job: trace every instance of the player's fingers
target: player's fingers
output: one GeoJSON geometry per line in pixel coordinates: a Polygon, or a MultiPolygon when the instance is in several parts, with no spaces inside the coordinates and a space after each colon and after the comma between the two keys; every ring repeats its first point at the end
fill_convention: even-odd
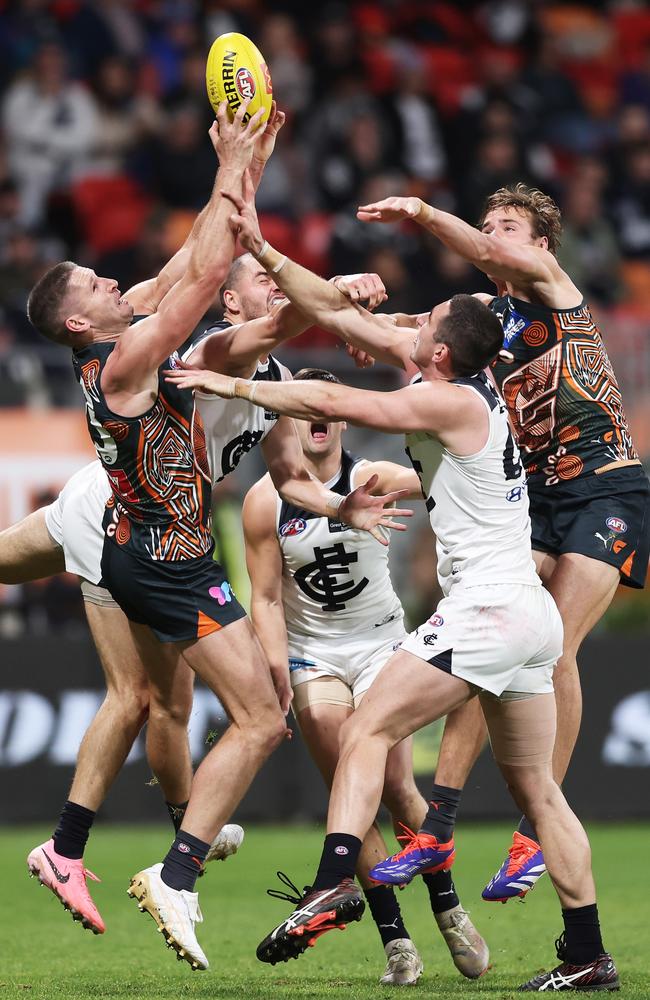
{"type": "Polygon", "coordinates": [[[244,201],[240,196],[226,190],[220,192],[222,196],[231,202],[237,209],[240,214],[244,209],[245,205],[244,201]]]}
{"type": "Polygon", "coordinates": [[[414,512],[412,509],[405,509],[390,508],[386,515],[390,517],[412,517],[414,512]]]}
{"type": "Polygon", "coordinates": [[[378,542],[384,546],[388,546],[388,541],[378,526],[369,529],[369,532],[378,542]]]}
{"type": "Polygon", "coordinates": [[[381,524],[386,528],[393,530],[402,531],[406,531],[408,527],[404,524],[390,520],[386,521],[382,520],[381,524]]]}
{"type": "Polygon", "coordinates": [[[234,122],[241,126],[244,118],[246,116],[249,104],[250,104],[250,97],[242,101],[234,117],[234,122]]]}
{"type": "Polygon", "coordinates": [[[262,120],[266,110],[262,107],[250,118],[246,126],[247,135],[252,136],[256,135],[256,134],[262,125],[262,120]]]}

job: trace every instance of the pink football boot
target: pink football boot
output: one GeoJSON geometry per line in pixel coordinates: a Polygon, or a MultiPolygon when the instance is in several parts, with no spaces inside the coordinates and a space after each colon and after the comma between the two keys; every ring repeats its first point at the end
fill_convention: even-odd
{"type": "Polygon", "coordinates": [[[41,884],[47,886],[58,897],[64,908],[70,911],[75,921],[80,921],[85,929],[90,929],[96,934],[104,933],[105,925],[89,894],[86,882],[86,876],[97,882],[101,881],[93,873],[84,868],[82,859],[76,860],[68,859],[55,852],[53,838],[45,843],[33,849],[27,858],[27,862],[31,877],[37,876],[41,884]]]}

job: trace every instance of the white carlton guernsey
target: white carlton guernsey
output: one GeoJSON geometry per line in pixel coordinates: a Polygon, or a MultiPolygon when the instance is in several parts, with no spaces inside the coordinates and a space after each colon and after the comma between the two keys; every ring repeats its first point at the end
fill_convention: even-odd
{"type": "MultiPolygon", "coordinates": [[[[277,498],[277,533],[283,557],[282,592],[288,635],[303,638],[307,636],[321,640],[336,636],[352,636],[358,631],[368,630],[403,618],[403,609],[393,589],[389,573],[388,547],[382,545],[367,532],[352,528],[338,520],[329,519],[293,506],[277,498]]],[[[343,450],[341,470],[325,487],[339,494],[346,494],[365,479],[360,472],[364,463],[343,450]]]]}
{"type": "Polygon", "coordinates": [[[509,424],[505,404],[483,372],[473,377],[452,380],[455,384],[479,395],[485,404],[489,419],[489,433],[485,446],[474,455],[459,457],[444,449],[440,465],[430,435],[419,432],[406,435],[407,452],[420,479],[427,502],[431,525],[436,537],[439,582],[444,594],[448,595],[453,587],[467,587],[488,584],[512,584],[541,585],[532,557],[528,495],[524,470],[509,424]]]}
{"type": "MultiPolygon", "coordinates": [[[[224,399],[217,396],[195,391],[195,406],[201,420],[194,420],[193,441],[196,463],[202,474],[216,485],[235,469],[245,454],[250,451],[266,437],[276,424],[279,414],[254,405],[242,398],[224,399]]],[[[281,381],[291,378],[290,371],[270,355],[265,363],[259,362],[252,378],[256,381],[281,381]]],[[[231,325],[225,322],[206,330],[202,336],[193,340],[188,350],[179,354],[184,361],[191,360],[192,351],[206,338],[231,325]]]]}

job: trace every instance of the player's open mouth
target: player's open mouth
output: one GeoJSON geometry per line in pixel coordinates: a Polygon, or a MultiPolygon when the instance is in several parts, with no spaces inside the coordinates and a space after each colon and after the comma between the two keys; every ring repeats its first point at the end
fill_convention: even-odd
{"type": "Polygon", "coordinates": [[[286,295],[280,292],[276,292],[269,298],[268,307],[270,309],[279,304],[286,301],[286,295]]]}
{"type": "Polygon", "coordinates": [[[312,423],[310,426],[310,432],[312,439],[318,442],[321,442],[327,439],[328,433],[328,425],[321,423],[312,423]]]}

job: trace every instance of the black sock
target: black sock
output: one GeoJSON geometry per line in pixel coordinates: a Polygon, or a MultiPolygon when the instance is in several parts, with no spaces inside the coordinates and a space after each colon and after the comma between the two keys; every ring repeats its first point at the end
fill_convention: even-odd
{"type": "Polygon", "coordinates": [[[428,812],[422,825],[421,830],[433,835],[442,843],[449,841],[453,834],[457,809],[462,793],[461,789],[448,788],[434,783],[431,796],[428,812]]]}
{"type": "Polygon", "coordinates": [[[354,878],[362,842],[356,837],[343,833],[332,833],[325,837],[323,850],[313,889],[320,890],[334,887],[345,878],[354,878]]]}
{"type": "Polygon", "coordinates": [[[371,912],[384,946],[395,939],[406,938],[410,937],[404,925],[400,909],[395,892],[391,887],[380,886],[363,890],[371,912]]]}
{"type": "Polygon", "coordinates": [[[175,804],[165,801],[165,804],[174,827],[175,834],[177,833],[181,827],[184,818],[188,803],[187,801],[180,804],[175,804]]]}
{"type": "Polygon", "coordinates": [[[444,912],[460,905],[459,899],[457,895],[450,871],[442,871],[435,873],[426,873],[421,876],[427,888],[429,893],[431,908],[434,914],[444,912]]]}
{"type": "Polygon", "coordinates": [[[163,882],[173,889],[180,890],[194,891],[196,881],[209,850],[210,845],[180,829],[173,843],[164,860],[161,876],[163,882]]]}
{"type": "Polygon", "coordinates": [[[534,828],[526,816],[522,816],[517,829],[520,834],[538,843],[539,843],[539,839],[534,828]]]}
{"type": "Polygon", "coordinates": [[[92,824],[96,813],[67,799],[61,813],[58,825],[53,835],[55,852],[64,857],[77,860],[82,858],[92,824]]]}
{"type": "Polygon", "coordinates": [[[562,956],[565,961],[572,965],[585,965],[596,959],[604,950],[600,929],[597,907],[596,903],[581,907],[562,910],[565,930],[565,946],[562,956]]]}

